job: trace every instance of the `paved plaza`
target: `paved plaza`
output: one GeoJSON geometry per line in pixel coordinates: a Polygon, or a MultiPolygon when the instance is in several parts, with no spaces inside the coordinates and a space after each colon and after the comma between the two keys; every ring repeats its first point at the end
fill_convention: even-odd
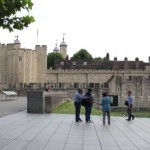
{"type": "MultiPolygon", "coordinates": [[[[135,118],[135,120],[130,122],[126,121],[124,117],[111,117],[111,125],[107,125],[103,126],[102,123],[102,116],[92,116],[93,123],[84,123],[86,122],[78,123],[74,122],[74,115],[50,114],[32,114],[26,113],[26,110],[21,112],[3,117],[0,118],[0,150],[150,150],[150,118],[135,118]]],[[[84,119],[84,116],[81,117],[84,119]]]]}
{"type": "Polygon", "coordinates": [[[27,97],[18,97],[12,98],[14,97],[9,97],[6,99],[3,95],[3,98],[0,94],[0,117],[6,116],[12,114],[22,111],[26,110],[27,108],[27,97]]]}

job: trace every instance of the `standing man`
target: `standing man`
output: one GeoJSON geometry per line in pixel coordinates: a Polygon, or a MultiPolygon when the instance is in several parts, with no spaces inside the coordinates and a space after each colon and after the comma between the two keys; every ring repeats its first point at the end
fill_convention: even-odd
{"type": "Polygon", "coordinates": [[[74,98],[75,114],[75,121],[79,123],[83,121],[81,120],[80,115],[81,104],[82,96],[82,89],[80,88],[79,87],[78,92],[75,93],[74,98]]]}
{"type": "Polygon", "coordinates": [[[85,94],[84,97],[86,98],[85,109],[85,117],[86,123],[92,123],[91,119],[90,118],[92,107],[94,98],[93,100],[92,91],[93,90],[89,88],[85,94]]]}
{"type": "Polygon", "coordinates": [[[132,109],[132,105],[133,101],[131,95],[131,91],[128,91],[128,99],[127,97],[128,104],[127,109],[128,119],[125,120],[130,121],[131,121],[131,117],[132,119],[133,121],[135,117],[136,116],[132,115],[131,111],[132,109]]]}
{"type": "Polygon", "coordinates": [[[110,114],[111,106],[110,105],[111,101],[109,97],[108,98],[107,93],[102,93],[102,97],[101,102],[103,114],[103,125],[105,125],[105,118],[107,113],[108,122],[108,125],[110,125],[110,114]]]}

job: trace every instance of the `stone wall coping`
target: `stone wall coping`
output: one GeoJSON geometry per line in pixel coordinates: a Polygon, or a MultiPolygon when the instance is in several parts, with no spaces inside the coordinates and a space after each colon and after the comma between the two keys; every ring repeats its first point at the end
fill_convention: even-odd
{"type": "Polygon", "coordinates": [[[52,73],[108,73],[115,74],[124,73],[128,74],[129,72],[129,74],[136,73],[143,73],[141,74],[146,73],[150,72],[149,71],[140,69],[130,70],[115,70],[117,71],[112,70],[100,69],[77,69],[71,70],[73,69],[68,70],[70,69],[64,69],[66,70],[60,69],[56,70],[48,69],[47,72],[47,74],[52,73]]]}

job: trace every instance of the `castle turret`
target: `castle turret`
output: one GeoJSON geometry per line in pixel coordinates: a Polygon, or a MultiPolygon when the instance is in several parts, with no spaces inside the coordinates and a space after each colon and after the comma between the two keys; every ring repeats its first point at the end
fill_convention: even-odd
{"type": "Polygon", "coordinates": [[[18,34],[16,37],[15,35],[16,39],[14,41],[15,44],[18,43],[20,44],[20,42],[18,38],[18,34]]]}
{"type": "Polygon", "coordinates": [[[21,48],[21,44],[18,38],[18,35],[14,37],[17,39],[14,40],[14,44],[12,44],[13,48],[16,49],[20,49],[21,48]]]}
{"type": "Polygon", "coordinates": [[[136,67],[136,69],[139,69],[139,58],[137,56],[135,59],[136,67]]]}
{"type": "Polygon", "coordinates": [[[127,70],[128,68],[128,58],[126,56],[124,59],[124,69],[127,70]]]}
{"type": "Polygon", "coordinates": [[[54,52],[59,52],[59,50],[57,46],[57,39],[56,41],[55,47],[53,51],[54,52]]]}
{"type": "Polygon", "coordinates": [[[109,61],[109,53],[107,53],[106,56],[106,60],[109,61]]]}
{"type": "Polygon", "coordinates": [[[114,57],[113,70],[117,70],[118,66],[117,65],[117,57],[114,57]]]}
{"type": "Polygon", "coordinates": [[[64,35],[66,34],[63,34],[63,40],[61,44],[60,45],[60,52],[64,58],[64,60],[67,56],[67,45],[64,40],[64,35]]]}

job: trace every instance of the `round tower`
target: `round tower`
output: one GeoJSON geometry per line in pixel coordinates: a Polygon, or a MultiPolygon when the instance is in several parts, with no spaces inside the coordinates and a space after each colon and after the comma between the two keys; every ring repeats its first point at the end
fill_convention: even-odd
{"type": "Polygon", "coordinates": [[[54,52],[59,52],[59,50],[57,46],[57,39],[56,41],[55,47],[53,51],[54,52]]]}
{"type": "Polygon", "coordinates": [[[65,60],[66,56],[67,58],[67,45],[64,40],[64,35],[66,34],[63,34],[63,40],[61,44],[60,45],[60,52],[65,60]]]}
{"type": "Polygon", "coordinates": [[[19,43],[20,45],[20,42],[18,38],[18,35],[14,37],[16,38],[14,41],[14,43],[19,43]]]}

